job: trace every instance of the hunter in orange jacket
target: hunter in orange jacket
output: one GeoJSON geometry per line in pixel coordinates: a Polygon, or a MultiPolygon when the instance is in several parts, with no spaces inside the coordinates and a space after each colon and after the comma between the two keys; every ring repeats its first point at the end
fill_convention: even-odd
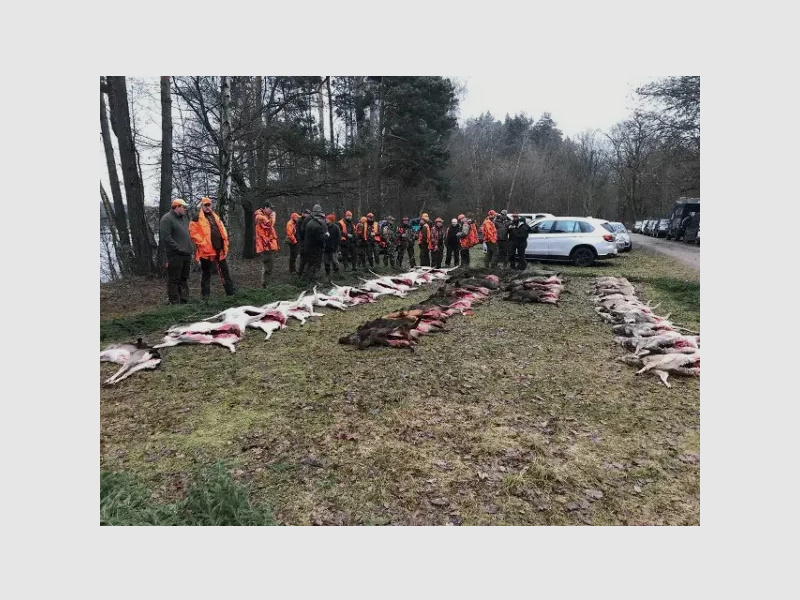
{"type": "Polygon", "coordinates": [[[292,213],[290,219],[286,225],[286,242],[290,244],[297,244],[298,242],[296,237],[297,229],[297,222],[299,219],[299,213],[292,213]]]}
{"type": "Polygon", "coordinates": [[[216,213],[211,210],[211,200],[204,197],[201,201],[201,212],[193,218],[189,225],[189,231],[191,239],[195,246],[195,260],[199,262],[201,258],[210,259],[221,260],[225,259],[229,250],[229,239],[225,226],[216,213]],[[210,220],[213,220],[216,224],[218,230],[221,237],[222,247],[219,251],[213,246],[210,220]]]}
{"type": "MultiPolygon", "coordinates": [[[[276,222],[276,215],[273,210],[270,203],[265,202],[262,208],[258,209],[254,212],[256,252],[262,258],[261,282],[262,288],[266,288],[273,266],[273,254],[279,250],[277,234],[275,226],[276,222]]],[[[290,246],[290,248],[296,248],[296,246],[290,246]]]]}
{"type": "Polygon", "coordinates": [[[226,229],[222,221],[212,209],[212,201],[205,196],[201,201],[201,211],[189,224],[189,230],[190,236],[196,248],[195,259],[200,262],[201,270],[201,293],[204,301],[209,300],[211,274],[215,267],[221,278],[226,294],[230,296],[234,294],[235,288],[230,275],[227,263],[225,259],[229,250],[229,241],[226,229]]]}
{"type": "Polygon", "coordinates": [[[484,242],[497,243],[497,230],[492,220],[496,213],[492,209],[482,224],[482,233],[484,242]]]}

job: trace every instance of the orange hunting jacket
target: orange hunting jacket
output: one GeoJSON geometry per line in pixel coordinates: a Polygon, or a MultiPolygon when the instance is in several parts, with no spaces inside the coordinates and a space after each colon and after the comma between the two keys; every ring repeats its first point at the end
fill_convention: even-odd
{"type": "MultiPolygon", "coordinates": [[[[204,213],[201,211],[198,216],[189,223],[189,231],[191,239],[195,246],[195,260],[198,261],[202,258],[211,259],[216,259],[217,254],[212,245],[211,238],[211,227],[204,213]]],[[[211,213],[217,224],[223,241],[223,249],[220,253],[220,260],[224,259],[228,253],[229,249],[229,238],[225,227],[223,223],[216,213],[211,213]]]]}
{"type": "Polygon", "coordinates": [[[276,215],[274,212],[270,215],[265,214],[263,207],[255,211],[254,214],[256,237],[256,253],[260,253],[264,251],[277,251],[279,248],[277,234],[275,229],[276,215]]]}
{"type": "Polygon", "coordinates": [[[486,242],[497,243],[497,230],[493,222],[487,217],[482,224],[483,240],[486,242]]]}

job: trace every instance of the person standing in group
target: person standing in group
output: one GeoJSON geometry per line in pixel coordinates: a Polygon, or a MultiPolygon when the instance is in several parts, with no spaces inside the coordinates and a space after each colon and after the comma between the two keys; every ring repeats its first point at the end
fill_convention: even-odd
{"type": "Polygon", "coordinates": [[[519,218],[519,216],[515,214],[515,219],[518,219],[518,223],[515,228],[514,232],[515,260],[516,268],[519,270],[525,270],[527,266],[527,262],[525,254],[527,246],[528,235],[531,233],[531,227],[527,222],[525,217],[519,218]]]}
{"type": "Polygon", "coordinates": [[[482,231],[483,241],[486,245],[487,250],[486,259],[486,266],[491,267],[496,261],[497,237],[497,230],[494,223],[494,219],[497,213],[493,210],[489,210],[487,216],[482,225],[482,231]]]}
{"type": "Polygon", "coordinates": [[[311,218],[311,211],[307,208],[303,210],[298,223],[296,235],[298,241],[298,245],[300,264],[297,272],[298,277],[302,277],[307,264],[306,247],[304,242],[305,240],[305,228],[308,222],[311,218]]]}
{"type": "Polygon", "coordinates": [[[373,265],[373,256],[370,249],[368,221],[366,216],[362,216],[360,219],[355,231],[356,239],[356,249],[358,257],[359,268],[366,270],[367,260],[371,268],[373,265]]]}
{"type": "Polygon", "coordinates": [[[307,277],[309,282],[313,282],[316,278],[322,264],[325,247],[325,241],[330,235],[328,232],[325,214],[323,213],[320,205],[314,205],[310,218],[305,222],[304,239],[305,251],[307,259],[307,277]]]}
{"type": "Polygon", "coordinates": [[[380,235],[378,223],[375,220],[375,215],[371,212],[366,215],[367,219],[368,243],[369,241],[368,251],[371,255],[370,266],[374,261],[375,266],[380,265],[379,250],[380,235]]]}
{"type": "Polygon", "coordinates": [[[383,265],[395,268],[395,248],[394,243],[396,230],[393,216],[386,216],[386,222],[381,231],[381,244],[385,250],[383,265]]]}
{"type": "Polygon", "coordinates": [[[507,210],[503,209],[495,218],[494,223],[497,234],[497,250],[493,262],[490,267],[495,266],[499,261],[505,269],[508,267],[509,253],[509,220],[507,210]]]}
{"type": "Polygon", "coordinates": [[[409,223],[409,218],[405,216],[402,220],[395,233],[395,242],[397,261],[397,267],[402,268],[403,259],[406,252],[408,253],[410,268],[416,267],[414,251],[414,234],[413,229],[409,223]]]}
{"type": "Polygon", "coordinates": [[[330,214],[326,216],[327,226],[328,237],[324,240],[324,266],[328,281],[330,281],[331,267],[337,275],[339,272],[339,263],[337,257],[342,234],[339,226],[335,221],[335,215],[330,214]]]}
{"type": "Polygon", "coordinates": [[[469,220],[465,215],[461,214],[458,219],[461,224],[461,229],[459,233],[461,251],[460,252],[461,266],[469,267],[470,263],[470,251],[471,247],[478,243],[477,228],[470,218],[469,220]]]}
{"type": "Polygon", "coordinates": [[[169,304],[186,304],[189,300],[188,279],[191,265],[192,243],[189,231],[189,222],[186,202],[182,199],[174,199],[171,204],[171,209],[161,217],[159,224],[159,242],[164,246],[167,259],[167,291],[169,304]]]}
{"type": "Polygon", "coordinates": [[[450,267],[452,258],[454,268],[460,265],[459,250],[460,246],[458,234],[460,230],[457,218],[453,218],[446,232],[446,248],[447,250],[445,262],[445,267],[450,267]]]}
{"type": "Polygon", "coordinates": [[[286,235],[285,242],[289,249],[289,273],[294,274],[296,270],[296,265],[298,253],[297,224],[300,217],[298,213],[291,213],[290,219],[286,225],[286,235]]]}
{"type": "Polygon", "coordinates": [[[429,245],[431,253],[431,265],[435,268],[441,268],[445,243],[445,231],[443,228],[443,220],[441,217],[437,217],[434,222],[434,226],[431,230],[431,241],[429,245]]]}
{"type": "Polygon", "coordinates": [[[429,223],[429,218],[427,213],[423,213],[421,216],[421,225],[417,235],[417,239],[420,249],[420,266],[430,266],[430,245],[431,229],[429,223]]]}
{"type": "Polygon", "coordinates": [[[264,201],[263,206],[254,212],[256,250],[256,254],[260,257],[262,263],[261,276],[261,287],[266,289],[268,280],[271,276],[273,268],[273,258],[275,253],[279,250],[276,226],[276,215],[269,202],[264,201]]]}
{"type": "Polygon", "coordinates": [[[200,261],[201,271],[201,295],[204,302],[208,302],[210,295],[210,284],[212,271],[216,269],[222,279],[224,290],[228,296],[234,295],[234,286],[231,279],[226,259],[229,249],[229,238],[224,224],[216,213],[212,209],[212,201],[207,197],[203,197],[200,202],[201,212],[194,217],[189,225],[190,236],[195,246],[195,260],[200,261]]]}
{"type": "Polygon", "coordinates": [[[355,228],[353,221],[353,213],[347,210],[343,219],[339,220],[338,224],[341,231],[340,246],[342,257],[342,269],[346,269],[347,262],[351,263],[352,272],[355,272],[357,265],[356,251],[355,228]]]}

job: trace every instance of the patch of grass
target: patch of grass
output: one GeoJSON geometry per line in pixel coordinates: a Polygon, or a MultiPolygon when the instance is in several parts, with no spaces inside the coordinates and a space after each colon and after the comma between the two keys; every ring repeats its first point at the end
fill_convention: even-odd
{"type": "Polygon", "coordinates": [[[228,469],[221,463],[198,471],[184,499],[171,503],[159,503],[152,500],[148,489],[125,472],[100,472],[100,525],[209,525],[214,526],[247,525],[276,525],[270,508],[265,505],[255,505],[250,502],[248,487],[233,480],[228,469]]]}

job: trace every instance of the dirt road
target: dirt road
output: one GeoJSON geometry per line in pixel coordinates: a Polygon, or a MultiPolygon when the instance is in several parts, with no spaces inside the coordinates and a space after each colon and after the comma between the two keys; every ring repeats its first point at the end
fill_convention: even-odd
{"type": "Polygon", "coordinates": [[[632,233],[631,237],[634,253],[637,247],[641,248],[643,247],[664,254],[681,261],[688,266],[700,271],[700,247],[693,244],[687,244],[682,241],[677,242],[675,241],[632,233]]]}

